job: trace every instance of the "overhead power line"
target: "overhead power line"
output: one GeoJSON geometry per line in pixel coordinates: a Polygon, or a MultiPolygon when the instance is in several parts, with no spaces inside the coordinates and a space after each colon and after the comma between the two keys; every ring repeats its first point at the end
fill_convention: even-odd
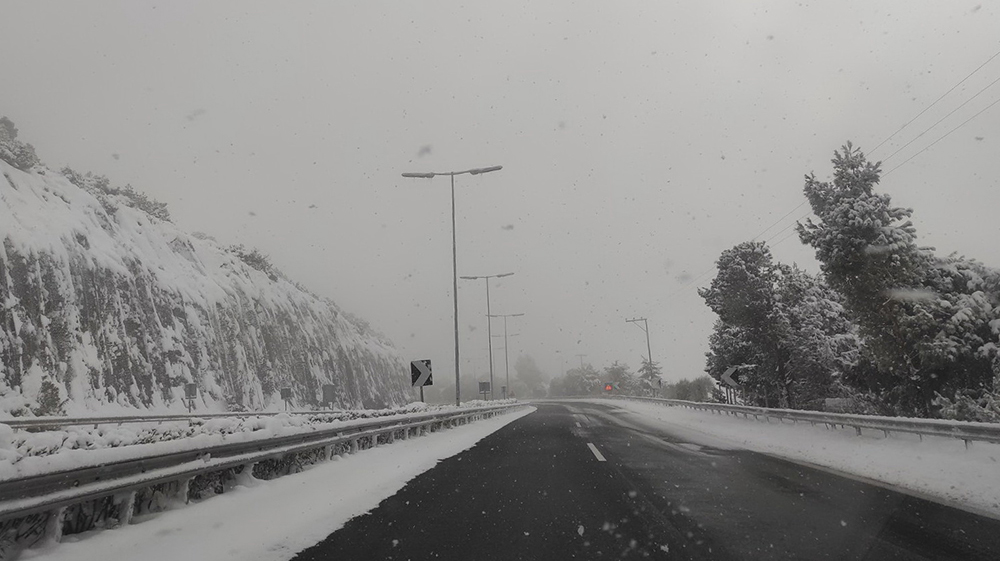
{"type": "Polygon", "coordinates": [[[914,154],[893,168],[883,174],[882,177],[886,176],[927,150],[962,127],[973,119],[987,110],[1000,103],[1000,98],[985,107],[946,133],[918,152],[914,154]]]}
{"type": "Polygon", "coordinates": [[[961,85],[981,69],[998,56],[1000,56],[1000,51],[998,51],[978,67],[925,108],[894,132],[887,137],[872,149],[871,148],[870,154],[874,152],[913,122],[925,113],[939,102],[945,97],[961,85]]]}
{"type": "Polygon", "coordinates": [[[786,218],[801,207],[809,201],[807,200],[802,202],[773,223],[751,239],[751,241],[755,241],[759,238],[765,233],[786,218]]]}
{"type": "Polygon", "coordinates": [[[999,77],[980,90],[975,94],[943,117],[927,128],[915,137],[888,156],[884,160],[890,159],[904,149],[920,138],[967,104],[972,101],[989,88],[998,82],[1000,82],[1000,77],[999,77]]]}

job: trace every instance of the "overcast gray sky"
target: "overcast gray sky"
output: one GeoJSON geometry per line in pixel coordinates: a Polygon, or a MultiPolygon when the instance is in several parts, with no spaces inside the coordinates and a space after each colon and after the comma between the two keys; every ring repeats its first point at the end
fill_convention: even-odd
{"type": "MultiPolygon", "coordinates": [[[[433,358],[436,371],[451,372],[453,361],[448,179],[402,179],[399,173],[503,165],[501,172],[457,178],[459,275],[517,273],[491,286],[494,313],[527,313],[511,323],[512,351],[528,352],[551,374],[562,368],[560,356],[581,353],[598,368],[618,359],[636,368],[646,350],[642,332],[623,320],[637,315],[650,318],[653,355],[671,379],[701,375],[713,316],[696,294],[721,251],[752,237],[803,202],[803,174],[829,175],[832,151],[849,139],[868,151],[1000,50],[1000,10],[995,3],[974,1],[680,2],[204,2],[22,2],[5,5],[0,28],[0,113],[9,116],[47,164],[100,172],[167,202],[180,227],[261,248],[292,278],[365,318],[391,338],[407,358],[433,358]]],[[[914,207],[918,233],[925,243],[999,266],[1000,107],[992,108],[885,178],[883,187],[899,205],[914,207]]],[[[476,377],[487,369],[484,283],[459,281],[463,370],[476,377]]],[[[1000,56],[872,155],[882,160],[1000,76],[1000,56]]],[[[1000,97],[1000,86],[994,86],[884,163],[888,171],[1000,97]]],[[[803,205],[769,232],[777,258],[817,271],[812,252],[782,230],[809,209],[803,205]]]]}

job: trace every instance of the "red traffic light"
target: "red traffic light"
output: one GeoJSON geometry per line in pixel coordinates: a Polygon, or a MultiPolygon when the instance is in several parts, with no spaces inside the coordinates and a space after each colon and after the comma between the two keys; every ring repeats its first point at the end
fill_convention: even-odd
{"type": "Polygon", "coordinates": [[[608,392],[612,391],[613,387],[611,384],[606,384],[604,389],[608,392]]]}

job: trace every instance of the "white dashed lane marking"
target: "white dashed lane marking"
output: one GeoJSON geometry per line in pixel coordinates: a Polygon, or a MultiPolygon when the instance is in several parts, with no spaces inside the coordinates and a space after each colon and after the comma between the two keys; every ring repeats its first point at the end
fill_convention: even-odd
{"type": "Polygon", "coordinates": [[[588,442],[587,445],[595,456],[598,461],[603,462],[607,460],[600,452],[593,443],[588,442]]]}

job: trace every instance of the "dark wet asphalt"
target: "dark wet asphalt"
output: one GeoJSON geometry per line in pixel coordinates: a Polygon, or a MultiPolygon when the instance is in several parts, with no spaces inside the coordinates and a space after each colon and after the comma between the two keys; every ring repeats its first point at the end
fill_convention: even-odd
{"type": "Polygon", "coordinates": [[[719,450],[684,442],[614,405],[573,402],[537,404],[538,410],[506,426],[463,453],[442,461],[367,514],[357,517],[322,542],[299,553],[295,560],[454,560],[665,559],[934,559],[1000,559],[1000,522],[823,471],[751,452],[719,450]],[[589,443],[607,460],[599,462],[589,443]]]}

